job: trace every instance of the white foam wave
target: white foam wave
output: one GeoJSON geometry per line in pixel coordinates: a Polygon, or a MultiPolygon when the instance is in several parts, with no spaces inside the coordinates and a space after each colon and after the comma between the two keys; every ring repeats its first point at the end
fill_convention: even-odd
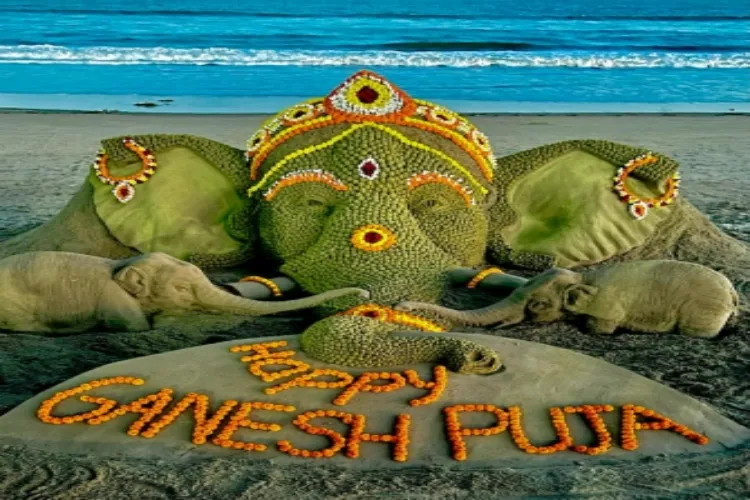
{"type": "Polygon", "coordinates": [[[732,53],[692,53],[646,52],[642,53],[588,52],[571,53],[551,51],[533,52],[490,51],[486,52],[422,52],[414,53],[398,51],[363,51],[359,52],[327,51],[244,50],[225,48],[201,48],[187,49],[156,47],[150,48],[95,47],[87,48],[75,48],[51,45],[21,45],[17,46],[0,46],[0,63],[37,64],[141,65],[146,64],[251,66],[365,66],[416,67],[555,67],[612,69],[617,68],[750,68],[750,52],[732,53]]]}

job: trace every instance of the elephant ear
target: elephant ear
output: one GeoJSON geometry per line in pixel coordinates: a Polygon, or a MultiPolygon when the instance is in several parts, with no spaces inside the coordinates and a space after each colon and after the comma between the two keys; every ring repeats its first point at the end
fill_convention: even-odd
{"type": "MultiPolygon", "coordinates": [[[[662,223],[672,215],[675,205],[652,208],[640,221],[631,214],[627,203],[623,202],[613,188],[617,171],[627,163],[649,152],[643,149],[600,140],[579,140],[551,144],[498,159],[494,184],[498,197],[489,210],[490,232],[488,243],[489,258],[499,264],[508,264],[540,270],[554,266],[567,268],[601,262],[643,245],[662,223]]],[[[679,164],[665,156],[653,154],[656,160],[633,171],[627,179],[627,187],[641,199],[662,197],[668,179],[676,173],[679,164]]]]}
{"type": "Polygon", "coordinates": [[[599,288],[593,286],[581,284],[575,284],[568,287],[564,290],[563,307],[570,312],[583,313],[595,298],[599,288]]]}
{"type": "Polygon", "coordinates": [[[96,212],[111,234],[122,243],[141,252],[163,252],[206,268],[226,267],[239,264],[251,258],[253,237],[250,220],[252,207],[246,193],[250,183],[243,151],[208,139],[187,135],[164,135],[160,134],[113,138],[102,141],[104,156],[100,154],[97,164],[105,161],[109,176],[126,177],[145,169],[142,156],[151,154],[156,165],[129,183],[130,187],[102,179],[95,170],[91,173],[90,182],[94,190],[93,198],[96,212]],[[140,151],[134,151],[133,144],[141,147],[140,151]],[[130,192],[133,197],[128,200],[126,195],[130,192]]]}

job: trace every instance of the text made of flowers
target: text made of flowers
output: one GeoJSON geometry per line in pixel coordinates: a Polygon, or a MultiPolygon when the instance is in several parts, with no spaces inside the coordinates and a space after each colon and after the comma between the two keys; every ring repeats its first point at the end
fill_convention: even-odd
{"type": "MultiPolygon", "coordinates": [[[[225,400],[214,410],[208,395],[192,392],[179,397],[169,387],[125,403],[107,397],[90,395],[111,386],[143,386],[146,380],[133,376],[118,376],[93,380],[57,393],[42,402],[36,416],[45,423],[56,425],[84,424],[95,426],[128,414],[140,415],[125,431],[134,438],[155,438],[165,428],[192,408],[192,443],[196,445],[210,444],[240,451],[266,452],[269,445],[237,439],[235,435],[241,428],[257,431],[277,432],[282,430],[283,424],[255,420],[251,413],[258,411],[291,413],[299,411],[295,406],[278,402],[225,400]],[[57,416],[58,405],[75,397],[82,402],[97,405],[89,411],[57,416]]],[[[486,437],[507,433],[515,446],[526,453],[540,455],[566,451],[596,456],[607,452],[613,447],[613,436],[601,415],[615,411],[615,406],[607,404],[589,404],[549,408],[549,417],[557,438],[552,444],[534,445],[527,438],[522,421],[523,413],[520,406],[501,407],[483,403],[465,403],[442,408],[445,435],[451,446],[445,449],[454,460],[468,460],[467,438],[486,437]],[[568,425],[567,416],[578,413],[595,437],[595,443],[577,444],[568,425]],[[487,413],[494,421],[491,426],[467,427],[461,417],[471,413],[487,413]]],[[[432,380],[423,380],[415,370],[399,372],[367,372],[357,375],[335,369],[315,369],[303,361],[294,358],[296,351],[283,349],[288,344],[284,341],[233,346],[230,351],[234,353],[247,353],[240,359],[248,364],[248,371],[265,382],[275,383],[281,379],[289,380],[264,388],[269,397],[294,388],[325,389],[340,389],[331,402],[337,406],[345,406],[360,393],[383,393],[395,391],[407,386],[427,391],[423,396],[408,400],[408,406],[415,407],[433,404],[441,397],[448,383],[448,373],[444,366],[434,366],[432,380]]],[[[303,458],[329,458],[341,453],[353,460],[359,456],[362,442],[383,443],[390,446],[392,459],[401,462],[408,461],[412,420],[408,412],[395,415],[391,433],[369,433],[367,415],[331,409],[301,410],[291,423],[299,432],[328,438],[328,446],[315,450],[297,448],[290,440],[277,440],[274,445],[279,452],[303,458]],[[326,418],[338,420],[348,430],[341,432],[313,420],[326,418]]],[[[620,407],[619,447],[632,452],[640,446],[636,431],[662,430],[676,433],[698,444],[708,444],[707,437],[651,409],[627,403],[620,407]]]]}

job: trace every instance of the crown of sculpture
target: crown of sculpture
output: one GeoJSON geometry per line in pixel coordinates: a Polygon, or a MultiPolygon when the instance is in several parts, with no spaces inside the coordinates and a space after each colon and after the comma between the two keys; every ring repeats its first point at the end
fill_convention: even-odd
{"type": "Polygon", "coordinates": [[[249,191],[249,195],[261,188],[270,177],[274,169],[264,169],[264,162],[275,149],[291,139],[304,133],[336,125],[349,124],[354,128],[367,127],[383,128],[392,125],[414,128],[437,135],[450,141],[467,154],[476,165],[478,172],[486,182],[492,182],[495,160],[488,138],[465,118],[450,110],[426,101],[414,99],[383,77],[371,71],[361,70],[348,78],[325,97],[313,99],[286,109],[265,123],[247,142],[247,155],[251,180],[258,181],[249,191]]]}

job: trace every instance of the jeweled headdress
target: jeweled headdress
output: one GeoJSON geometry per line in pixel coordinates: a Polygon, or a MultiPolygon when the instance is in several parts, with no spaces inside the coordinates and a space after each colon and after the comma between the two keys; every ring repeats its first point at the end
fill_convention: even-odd
{"type": "MultiPolygon", "coordinates": [[[[435,134],[453,143],[470,157],[485,182],[492,182],[495,160],[488,138],[466,119],[443,107],[424,101],[412,98],[399,88],[374,72],[362,70],[349,77],[326,97],[311,100],[294,106],[280,113],[268,121],[247,141],[247,155],[251,179],[258,182],[249,190],[249,194],[261,189],[282,165],[267,166],[263,163],[277,147],[289,140],[305,132],[341,124],[351,124],[352,128],[370,126],[385,129],[389,124],[410,127],[435,134]]],[[[446,157],[451,163],[456,163],[455,159],[446,157]]],[[[463,172],[467,167],[460,167],[463,172]]]]}

